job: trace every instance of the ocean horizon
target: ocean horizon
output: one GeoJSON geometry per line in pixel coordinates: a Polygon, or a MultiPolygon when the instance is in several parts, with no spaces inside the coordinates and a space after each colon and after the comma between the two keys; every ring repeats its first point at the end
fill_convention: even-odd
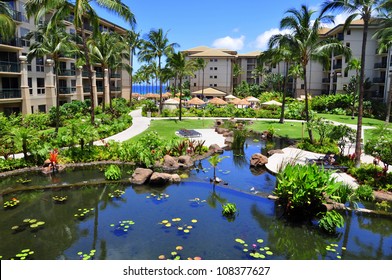
{"type": "MultiPolygon", "coordinates": [[[[132,92],[135,93],[143,94],[152,93],[159,93],[159,84],[158,86],[144,85],[133,85],[132,88],[132,92]]],[[[162,85],[162,93],[165,93],[166,91],[166,85],[162,85]]]]}

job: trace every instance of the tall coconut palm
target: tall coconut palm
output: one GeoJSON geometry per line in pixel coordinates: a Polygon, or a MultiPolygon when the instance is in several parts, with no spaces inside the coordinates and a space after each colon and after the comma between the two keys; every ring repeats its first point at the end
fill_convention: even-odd
{"type": "Polygon", "coordinates": [[[179,109],[179,121],[183,120],[182,119],[182,90],[183,88],[182,81],[184,77],[191,75],[197,70],[197,62],[194,60],[187,60],[183,52],[174,52],[168,56],[167,62],[169,67],[175,76],[179,81],[179,87],[178,85],[180,95],[179,98],[180,98],[179,109]]]}
{"type": "MultiPolygon", "coordinates": [[[[312,18],[316,11],[309,9],[306,5],[302,5],[300,10],[294,9],[290,9],[286,12],[287,16],[282,19],[280,23],[280,28],[291,30],[290,34],[283,35],[287,41],[289,41],[293,51],[298,55],[298,60],[301,65],[303,70],[305,101],[305,115],[306,121],[308,124],[310,120],[309,111],[309,95],[307,82],[307,66],[311,59],[318,53],[333,49],[349,55],[348,50],[339,41],[331,39],[323,40],[319,40],[319,31],[322,26],[322,23],[327,23],[332,21],[332,17],[321,14],[314,19],[312,18]]],[[[313,133],[310,125],[308,125],[308,132],[310,141],[313,142],[313,133]]]]}
{"type": "MultiPolygon", "coordinates": [[[[169,39],[167,38],[168,32],[164,33],[162,29],[152,30],[147,34],[146,34],[142,44],[142,46],[139,52],[139,60],[144,61],[149,63],[155,61],[157,66],[157,78],[160,79],[161,71],[162,67],[161,63],[164,56],[168,57],[174,50],[175,47],[179,47],[178,43],[169,43],[169,39]]],[[[160,96],[159,101],[160,101],[159,108],[159,112],[161,115],[163,106],[162,99],[162,83],[160,80],[159,91],[160,96]]]]}
{"type": "Polygon", "coordinates": [[[328,0],[323,3],[321,14],[324,14],[329,11],[336,12],[347,12],[351,15],[345,20],[344,29],[347,29],[350,25],[354,18],[360,17],[363,21],[363,27],[361,57],[361,65],[359,81],[359,95],[357,129],[355,151],[355,164],[358,168],[361,162],[362,146],[362,129],[363,107],[363,102],[365,89],[364,85],[365,79],[366,51],[368,33],[370,21],[373,14],[378,13],[391,5],[390,0],[328,0]]]}
{"type": "Polygon", "coordinates": [[[293,63],[295,64],[291,64],[289,68],[289,73],[288,71],[289,76],[293,78],[293,89],[292,87],[293,92],[292,92],[295,97],[296,91],[297,79],[299,78],[303,79],[303,70],[300,64],[298,63],[293,63]]]}
{"type": "Polygon", "coordinates": [[[206,66],[207,68],[208,61],[203,58],[197,58],[196,61],[197,68],[198,70],[202,70],[202,99],[204,99],[204,86],[205,70],[206,66]]]}
{"type": "Polygon", "coordinates": [[[9,39],[15,36],[16,25],[12,17],[12,12],[10,8],[7,4],[6,2],[2,1],[0,3],[0,27],[1,25],[0,32],[0,37],[7,41],[9,39]]]}
{"type": "Polygon", "coordinates": [[[58,133],[59,125],[59,96],[60,92],[59,88],[60,60],[61,56],[73,57],[77,52],[77,46],[71,39],[70,35],[66,31],[65,25],[60,22],[50,22],[47,24],[43,24],[39,25],[36,31],[31,32],[26,36],[30,38],[34,37],[35,39],[31,45],[27,56],[29,60],[36,58],[40,58],[47,57],[52,59],[54,63],[55,82],[56,94],[56,116],[55,133],[58,133]]]}
{"type": "MultiPolygon", "coordinates": [[[[377,30],[374,36],[377,40],[379,44],[379,48],[378,49],[379,53],[384,53],[389,51],[392,47],[392,13],[391,8],[388,13],[381,16],[381,29],[377,30]]],[[[389,124],[391,112],[392,92],[392,82],[390,82],[390,86],[388,95],[387,96],[386,105],[387,103],[387,109],[385,122],[389,124]]]]}
{"type": "Polygon", "coordinates": [[[357,96],[358,96],[359,84],[360,71],[361,67],[361,62],[360,60],[356,58],[353,58],[348,61],[347,66],[345,70],[345,73],[348,73],[349,70],[355,70],[355,80],[356,82],[355,87],[355,91],[353,95],[352,108],[352,119],[354,119],[355,109],[356,95],[357,96]]]}
{"type": "MultiPolygon", "coordinates": [[[[91,62],[87,41],[86,27],[89,28],[88,25],[92,27],[94,33],[98,33],[99,21],[96,13],[94,7],[92,7],[90,3],[94,3],[100,7],[105,9],[121,17],[125,20],[132,26],[134,26],[136,22],[135,18],[129,7],[120,0],[97,0],[93,1],[89,0],[77,0],[73,1],[73,6],[69,5],[69,1],[65,0],[28,0],[25,5],[28,18],[29,17],[34,16],[37,23],[47,13],[55,11],[53,18],[58,20],[66,17],[73,13],[74,17],[73,22],[75,29],[81,33],[82,41],[82,45],[81,50],[83,50],[86,67],[89,73],[89,78],[90,88],[93,89],[93,84],[91,62]]],[[[91,123],[95,125],[95,113],[94,94],[92,89],[90,94],[91,104],[91,123]]]]}
{"type": "Polygon", "coordinates": [[[133,30],[129,30],[125,35],[124,39],[125,39],[129,46],[130,50],[130,87],[130,104],[132,104],[133,83],[133,63],[134,55],[136,55],[136,49],[140,49],[142,41],[141,41],[140,37],[140,33],[138,33],[133,30]]]}
{"type": "MultiPolygon", "coordinates": [[[[237,78],[238,77],[244,72],[241,67],[238,63],[234,63],[233,68],[233,72],[232,74],[233,78],[237,78]]],[[[233,83],[232,91],[234,94],[234,81],[233,83]]]]}

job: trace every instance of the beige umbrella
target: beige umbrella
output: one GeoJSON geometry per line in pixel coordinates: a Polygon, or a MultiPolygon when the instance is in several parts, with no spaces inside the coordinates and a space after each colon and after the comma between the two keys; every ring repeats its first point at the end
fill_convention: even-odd
{"type": "Polygon", "coordinates": [[[179,98],[177,101],[174,97],[173,99],[166,99],[168,100],[164,101],[164,104],[178,105],[179,103],[179,98]]]}
{"type": "Polygon", "coordinates": [[[155,94],[151,93],[148,93],[143,96],[146,98],[155,98],[155,94]]]}
{"type": "Polygon", "coordinates": [[[230,95],[225,96],[224,98],[229,101],[232,100],[236,99],[238,97],[234,97],[236,96],[230,94],[230,95]]]}
{"type": "Polygon", "coordinates": [[[241,106],[242,107],[251,105],[251,103],[245,99],[241,99],[237,98],[238,99],[234,99],[231,103],[237,106],[237,107],[241,106]]]}
{"type": "Polygon", "coordinates": [[[274,100],[271,100],[266,102],[260,103],[263,105],[269,105],[282,106],[282,103],[279,102],[274,100]]]}
{"type": "Polygon", "coordinates": [[[252,102],[260,102],[260,100],[259,99],[252,96],[250,96],[246,98],[247,101],[252,102]]]}
{"type": "Polygon", "coordinates": [[[199,98],[197,97],[196,97],[192,98],[192,99],[188,101],[188,105],[193,105],[197,106],[199,105],[203,105],[207,102],[205,102],[199,98]]]}
{"type": "Polygon", "coordinates": [[[210,104],[217,105],[227,105],[228,103],[222,99],[220,98],[215,97],[210,100],[209,101],[210,104]]]}

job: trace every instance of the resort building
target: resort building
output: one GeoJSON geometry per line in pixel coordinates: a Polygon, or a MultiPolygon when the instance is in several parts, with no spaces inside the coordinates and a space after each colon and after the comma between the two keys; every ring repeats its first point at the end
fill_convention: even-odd
{"type": "MultiPolygon", "coordinates": [[[[0,38],[0,111],[8,115],[14,112],[25,114],[37,112],[47,112],[55,105],[56,91],[54,80],[53,61],[48,58],[36,58],[31,61],[27,61],[27,56],[31,42],[26,39],[26,35],[37,28],[32,18],[27,18],[23,1],[15,0],[6,1],[13,12],[13,18],[17,26],[15,37],[9,41],[5,41],[0,38]]],[[[60,93],[60,104],[77,100],[90,99],[90,92],[93,91],[95,103],[96,105],[102,100],[103,94],[119,97],[129,98],[130,88],[130,79],[128,73],[124,70],[113,73],[108,77],[108,71],[96,64],[93,68],[93,75],[94,87],[90,88],[86,68],[76,68],[76,59],[63,57],[60,63],[59,89],[60,93]],[[103,87],[103,79],[107,79],[105,90],[103,87]]],[[[105,31],[121,33],[126,33],[125,29],[106,20],[100,19],[99,31],[105,31]]],[[[73,25],[73,14],[65,21],[67,32],[72,33],[78,32],[73,25]]],[[[92,34],[92,27],[86,22],[84,27],[88,34],[92,34]]]]}
{"type": "MultiPolygon", "coordinates": [[[[233,94],[233,89],[243,81],[245,81],[249,84],[260,84],[262,81],[262,75],[255,70],[258,66],[257,57],[262,53],[258,51],[245,54],[239,54],[235,51],[224,49],[215,49],[203,46],[182,51],[187,55],[188,59],[195,58],[202,58],[207,61],[207,65],[204,71],[204,87],[203,84],[203,70],[201,69],[195,72],[194,76],[190,78],[190,90],[193,95],[200,95],[201,88],[214,88],[227,94],[225,95],[233,94]],[[242,71],[240,75],[236,76],[233,75],[234,64],[238,65],[242,71]]],[[[378,53],[378,45],[377,40],[373,36],[379,26],[375,20],[370,24],[369,29],[366,53],[366,63],[365,76],[371,83],[371,87],[365,89],[365,95],[367,98],[380,100],[386,102],[391,81],[392,65],[392,54],[390,48],[388,52],[378,53]]],[[[334,53],[330,59],[330,67],[328,68],[316,61],[310,61],[307,67],[308,90],[312,95],[331,94],[342,92],[344,85],[349,83],[351,77],[355,75],[355,70],[346,70],[348,62],[342,54],[334,53]]],[[[352,22],[349,29],[343,31],[343,24],[338,25],[333,28],[324,28],[320,30],[320,40],[333,37],[341,41],[346,46],[351,48],[353,58],[360,59],[361,55],[363,24],[363,20],[357,20],[352,22]]],[[[304,82],[299,78],[294,86],[293,79],[289,79],[288,90],[295,93],[295,97],[299,97],[304,95],[304,82]]],[[[285,63],[281,62],[275,65],[262,65],[273,73],[278,73],[285,75],[287,71],[285,63]]]]}

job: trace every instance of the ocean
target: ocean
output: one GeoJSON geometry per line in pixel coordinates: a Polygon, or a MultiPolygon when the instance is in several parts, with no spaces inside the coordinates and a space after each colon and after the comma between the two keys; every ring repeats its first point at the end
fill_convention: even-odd
{"type": "MultiPolygon", "coordinates": [[[[152,93],[159,93],[159,84],[158,86],[144,85],[133,85],[132,88],[132,92],[135,93],[143,94],[152,93]]],[[[166,91],[166,85],[162,85],[162,93],[165,93],[166,91]]]]}

